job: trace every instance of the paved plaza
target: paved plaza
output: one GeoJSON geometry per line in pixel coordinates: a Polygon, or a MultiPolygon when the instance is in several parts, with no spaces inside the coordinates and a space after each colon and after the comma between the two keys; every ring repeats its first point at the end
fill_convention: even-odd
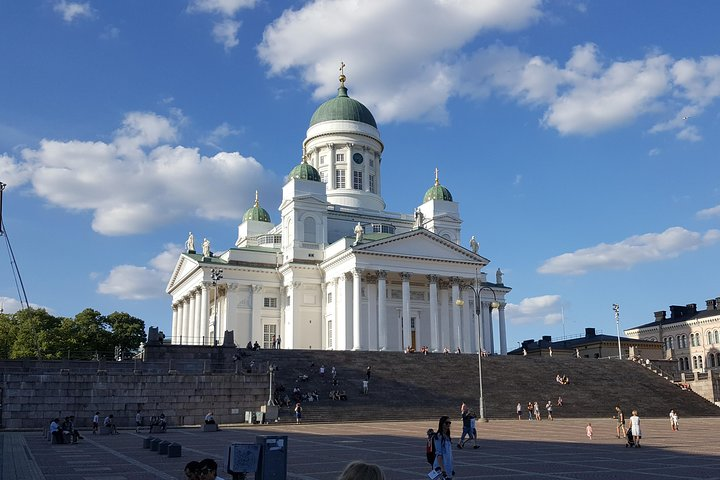
{"type": "MultiPolygon", "coordinates": [[[[288,478],[302,480],[334,480],[349,461],[357,459],[379,464],[391,480],[427,478],[429,467],[425,460],[425,433],[428,428],[436,428],[436,421],[389,422],[353,424],[284,424],[226,427],[218,432],[204,433],[198,428],[173,429],[155,436],[182,444],[182,457],[173,459],[141,447],[147,434],[126,430],[115,436],[101,436],[85,433],[85,439],[74,445],[52,445],[37,432],[3,433],[2,480],[46,479],[51,480],[101,480],[181,479],[184,465],[189,461],[212,457],[221,465],[219,475],[228,480],[231,476],[223,472],[227,448],[231,442],[254,443],[256,435],[288,435],[288,478]],[[22,443],[27,444],[10,455],[9,445],[22,443]]],[[[611,418],[591,419],[594,430],[593,440],[589,440],[584,433],[588,420],[560,419],[554,421],[502,420],[479,424],[479,449],[454,450],[456,477],[460,479],[644,479],[720,479],[719,418],[681,419],[680,431],[672,432],[666,419],[642,419],[643,436],[641,449],[627,448],[614,434],[614,422],[611,418]]],[[[453,435],[456,439],[461,432],[461,421],[453,418],[453,435]]]]}

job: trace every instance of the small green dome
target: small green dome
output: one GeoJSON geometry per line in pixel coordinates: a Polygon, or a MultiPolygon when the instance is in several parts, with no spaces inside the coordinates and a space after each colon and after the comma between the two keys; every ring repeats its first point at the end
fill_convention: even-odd
{"type": "Polygon", "coordinates": [[[439,183],[438,174],[438,168],[435,171],[435,182],[433,186],[429,189],[427,191],[424,196],[423,202],[426,202],[432,200],[453,201],[452,195],[450,191],[439,183]]]}
{"type": "Polygon", "coordinates": [[[303,159],[303,162],[292,169],[288,177],[291,178],[307,180],[320,182],[321,178],[319,172],[311,165],[307,163],[305,159],[303,159]]]}
{"type": "Polygon", "coordinates": [[[347,93],[347,89],[344,85],[345,78],[343,74],[340,78],[341,84],[336,97],[325,102],[317,108],[310,121],[310,126],[326,121],[337,120],[347,120],[361,122],[377,128],[376,122],[370,110],[358,101],[349,97],[347,93]]]}
{"type": "Polygon", "coordinates": [[[267,211],[263,208],[259,206],[258,196],[258,192],[256,190],[256,196],[255,203],[253,207],[247,210],[243,216],[243,222],[250,220],[265,222],[271,222],[270,216],[267,211]]]}

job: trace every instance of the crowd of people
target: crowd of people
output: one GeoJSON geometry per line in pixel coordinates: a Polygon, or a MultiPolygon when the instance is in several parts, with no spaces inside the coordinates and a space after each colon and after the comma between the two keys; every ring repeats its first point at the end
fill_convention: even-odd
{"type": "Polygon", "coordinates": [[[200,461],[191,461],[186,464],[184,470],[185,478],[188,480],[224,480],[219,476],[217,474],[218,466],[216,461],[210,458],[206,458],[200,461]]]}

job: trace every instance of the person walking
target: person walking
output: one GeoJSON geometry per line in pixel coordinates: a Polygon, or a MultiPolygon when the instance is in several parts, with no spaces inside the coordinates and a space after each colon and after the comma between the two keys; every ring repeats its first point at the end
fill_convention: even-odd
{"type": "Polygon", "coordinates": [[[461,417],[463,426],[462,431],[461,437],[457,445],[457,449],[462,449],[464,445],[466,435],[468,436],[468,440],[472,438],[471,422],[470,413],[468,408],[465,403],[462,404],[461,417]]]}
{"type": "Polygon", "coordinates": [[[94,417],[93,415],[92,424],[92,432],[93,434],[97,434],[99,429],[99,422],[100,422],[99,418],[100,412],[96,411],[94,417]]]}
{"type": "Polygon", "coordinates": [[[295,409],[294,410],[297,424],[301,423],[302,413],[302,407],[300,403],[296,403],[295,409]]]}
{"type": "Polygon", "coordinates": [[[548,420],[552,421],[553,419],[552,413],[553,407],[551,400],[548,400],[545,407],[547,411],[547,416],[548,420]]]}
{"type": "Polygon", "coordinates": [[[637,410],[633,410],[630,419],[631,427],[631,431],[636,448],[640,448],[641,431],[640,426],[640,419],[637,410]]]}
{"type": "Polygon", "coordinates": [[[625,419],[624,414],[622,410],[619,405],[615,406],[616,415],[612,417],[615,418],[617,422],[616,428],[617,438],[624,438],[626,433],[625,428],[625,419]]]}
{"type": "Polygon", "coordinates": [[[591,423],[588,423],[586,427],[586,434],[589,439],[592,440],[593,431],[591,423]]]}
{"type": "Polygon", "coordinates": [[[141,427],[143,422],[143,420],[140,409],[138,409],[135,416],[136,429],[136,433],[139,433],[141,427]]]}
{"type": "Polygon", "coordinates": [[[520,402],[518,402],[516,408],[516,409],[518,420],[521,420],[522,418],[522,406],[520,402]]]}
{"type": "Polygon", "coordinates": [[[674,410],[671,410],[669,415],[671,427],[672,431],[676,431],[679,430],[678,425],[678,416],[677,412],[673,409],[674,410]]]}
{"type": "Polygon", "coordinates": [[[533,420],[533,404],[532,402],[528,402],[527,404],[528,420],[533,420]]]}
{"type": "Polygon", "coordinates": [[[450,479],[454,476],[452,442],[450,428],[451,422],[448,416],[441,416],[439,420],[437,432],[434,439],[436,455],[433,465],[434,470],[439,471],[445,479],[450,479]]]}

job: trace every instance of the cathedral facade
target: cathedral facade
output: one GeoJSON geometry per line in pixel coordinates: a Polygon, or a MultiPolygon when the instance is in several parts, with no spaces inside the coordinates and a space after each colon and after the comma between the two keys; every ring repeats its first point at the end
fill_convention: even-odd
{"type": "Polygon", "coordinates": [[[483,270],[490,261],[477,253],[479,247],[473,236],[469,249],[461,246],[461,219],[458,206],[449,190],[440,183],[436,169],[434,181],[413,213],[389,213],[382,197],[383,178],[381,172],[383,145],[374,116],[363,104],[349,97],[342,74],[337,96],[320,105],[312,117],[302,149],[302,162],[291,171],[283,188],[279,224],[274,224],[258,199],[243,217],[234,247],[214,255],[207,244],[197,253],[191,237],[179,258],[166,290],[172,297],[172,344],[210,344],[223,341],[224,331],[233,331],[236,343],[256,342],[268,349],[280,338],[280,348],[399,351],[427,346],[430,351],[449,351],[506,353],[505,298],[511,289],[504,284],[499,268],[490,282],[483,270]]]}

